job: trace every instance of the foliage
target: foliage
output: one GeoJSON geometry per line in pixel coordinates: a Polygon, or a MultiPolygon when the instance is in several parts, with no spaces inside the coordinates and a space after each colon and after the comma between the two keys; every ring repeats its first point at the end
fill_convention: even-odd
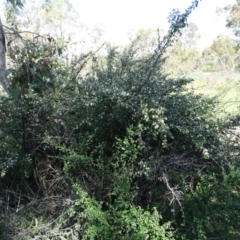
{"type": "Polygon", "coordinates": [[[240,17],[240,1],[238,0],[236,0],[236,4],[231,5],[227,5],[223,10],[229,14],[227,18],[227,27],[232,29],[236,36],[239,36],[240,32],[239,27],[240,29],[239,15],[240,17]]]}
{"type": "Polygon", "coordinates": [[[239,192],[236,191],[236,187],[239,183],[239,170],[235,169],[231,169],[231,171],[223,176],[217,176],[217,174],[211,174],[211,173],[201,176],[201,183],[197,183],[196,189],[193,194],[186,194],[184,202],[186,206],[185,217],[182,225],[183,229],[187,229],[188,234],[184,233],[180,235],[180,239],[198,239],[213,238],[220,235],[224,239],[236,239],[236,236],[239,232],[239,214],[237,213],[239,208],[239,192]]]}
{"type": "Polygon", "coordinates": [[[106,48],[107,54],[101,57],[97,52],[76,57],[70,64],[64,57],[66,47],[47,39],[38,42],[38,38],[22,40],[18,47],[9,51],[13,66],[8,72],[11,85],[8,94],[2,94],[0,99],[1,189],[7,191],[2,197],[4,204],[0,206],[6,213],[0,223],[3,237],[47,238],[88,239],[200,239],[215,237],[230,239],[240,232],[239,223],[239,147],[236,143],[237,136],[228,138],[229,129],[233,124],[217,117],[215,99],[191,92],[187,85],[193,80],[185,78],[170,78],[164,73],[163,66],[165,60],[163,55],[166,50],[179,36],[181,28],[185,26],[187,17],[199,2],[195,1],[182,16],[176,9],[170,16],[171,27],[167,35],[161,39],[145,53],[141,50],[142,39],[138,37],[123,50],[111,46],[106,48]]]}
{"type": "Polygon", "coordinates": [[[12,4],[12,5],[18,7],[22,7],[23,5],[22,1],[20,0],[8,0],[6,1],[12,4]]]}
{"type": "Polygon", "coordinates": [[[172,239],[170,234],[165,230],[169,228],[169,224],[165,224],[160,227],[159,224],[160,217],[158,212],[155,208],[151,213],[133,205],[128,205],[128,202],[119,201],[118,204],[113,205],[109,210],[105,211],[102,210],[101,201],[100,203],[89,196],[80,186],[75,185],[76,192],[78,196],[78,199],[73,207],[68,210],[66,214],[60,221],[62,226],[76,225],[75,226],[76,231],[75,236],[82,239],[111,239],[115,238],[120,239],[172,239]]]}
{"type": "Polygon", "coordinates": [[[217,36],[219,37],[215,40],[214,40],[210,47],[204,50],[203,55],[204,60],[205,58],[203,65],[203,71],[223,71],[234,72],[239,71],[239,43],[236,39],[232,39],[227,36],[217,36]]]}
{"type": "Polygon", "coordinates": [[[27,35],[31,32],[41,34],[41,35],[46,34],[58,41],[65,41],[69,40],[73,35],[73,31],[80,30],[78,29],[82,26],[76,22],[79,17],[72,4],[67,0],[54,0],[50,1],[40,0],[26,0],[23,2],[18,0],[16,1],[10,0],[12,1],[7,1],[5,8],[7,24],[12,27],[16,30],[26,32],[25,35],[27,35]],[[69,26],[72,26],[70,31],[69,26]],[[68,31],[65,30],[68,29],[68,31]]]}
{"type": "Polygon", "coordinates": [[[167,70],[165,71],[171,73],[172,76],[186,75],[191,72],[195,71],[196,69],[200,69],[200,52],[197,50],[196,45],[197,41],[199,38],[198,30],[197,26],[193,23],[190,22],[181,32],[181,35],[176,43],[171,47],[170,47],[166,53],[166,57],[167,57],[164,67],[167,70]]]}

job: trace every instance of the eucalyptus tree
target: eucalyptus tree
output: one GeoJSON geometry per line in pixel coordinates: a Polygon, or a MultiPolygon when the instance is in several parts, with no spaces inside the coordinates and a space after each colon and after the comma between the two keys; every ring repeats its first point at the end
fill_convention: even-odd
{"type": "Polygon", "coordinates": [[[21,29],[25,31],[29,31],[38,33],[42,35],[47,34],[55,38],[63,40],[68,40],[73,34],[77,29],[81,27],[81,25],[78,20],[79,16],[78,14],[69,0],[54,0],[50,1],[42,0],[26,0],[23,7],[21,12],[18,17],[21,21],[21,29]]]}
{"type": "Polygon", "coordinates": [[[0,75],[1,83],[4,89],[6,90],[8,88],[9,84],[7,78],[5,77],[6,63],[6,48],[5,37],[3,27],[0,19],[0,75]]]}
{"type": "Polygon", "coordinates": [[[233,30],[234,34],[239,37],[240,35],[240,0],[236,0],[236,3],[231,5],[228,5],[222,10],[228,13],[227,19],[227,27],[233,30]]]}
{"type": "MultiPolygon", "coordinates": [[[[5,33],[4,28],[2,24],[1,19],[0,20],[0,79],[2,87],[6,90],[8,89],[9,85],[9,83],[5,73],[6,69],[6,46],[5,33]]],[[[8,3],[14,8],[23,7],[23,4],[21,0],[7,0],[7,4],[8,3]]]]}
{"type": "Polygon", "coordinates": [[[189,22],[185,28],[181,30],[181,35],[178,40],[173,46],[169,48],[166,54],[167,58],[165,64],[165,68],[167,72],[168,72],[170,68],[173,76],[180,75],[187,75],[197,69],[199,64],[200,54],[200,53],[197,48],[197,41],[200,37],[197,25],[191,22],[189,22]]]}
{"type": "Polygon", "coordinates": [[[240,70],[240,66],[239,62],[240,58],[239,56],[240,50],[239,42],[235,39],[228,36],[220,35],[213,42],[209,47],[204,50],[203,55],[202,57],[204,61],[203,65],[203,69],[211,71],[218,71],[235,72],[240,70]]]}

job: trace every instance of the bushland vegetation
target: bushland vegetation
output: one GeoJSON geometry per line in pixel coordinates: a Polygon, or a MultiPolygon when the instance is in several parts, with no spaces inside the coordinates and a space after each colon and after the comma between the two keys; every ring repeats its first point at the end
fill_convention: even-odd
{"type": "MultiPolygon", "coordinates": [[[[6,91],[2,91],[0,97],[0,239],[134,239],[235,239],[240,233],[240,170],[239,166],[240,154],[239,136],[237,131],[240,118],[237,108],[230,114],[220,107],[220,100],[216,98],[218,91],[213,95],[198,91],[192,78],[185,77],[177,70],[174,75],[169,67],[173,62],[168,60],[174,54],[174,47],[180,48],[179,42],[175,45],[176,41],[181,38],[182,29],[186,26],[188,15],[197,7],[198,1],[194,1],[190,7],[181,15],[177,10],[171,13],[169,19],[171,25],[167,34],[163,37],[156,35],[156,41],[148,48],[141,47],[146,39],[143,35],[137,35],[127,47],[119,48],[110,45],[104,46],[105,54],[100,53],[100,49],[67,59],[68,43],[36,34],[31,37],[6,28],[9,34],[8,55],[11,65],[5,73],[10,85],[6,91]]],[[[210,68],[202,64],[203,71],[210,68]]],[[[195,56],[192,49],[189,56],[195,56]]]]}

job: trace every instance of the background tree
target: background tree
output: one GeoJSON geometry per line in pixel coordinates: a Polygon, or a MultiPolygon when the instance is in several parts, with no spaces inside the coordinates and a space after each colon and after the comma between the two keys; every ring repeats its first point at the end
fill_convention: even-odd
{"type": "Polygon", "coordinates": [[[235,39],[231,39],[230,37],[222,35],[221,35],[215,40],[214,40],[210,47],[204,50],[203,54],[203,58],[205,63],[203,63],[203,68],[201,68],[205,71],[223,71],[232,72],[239,71],[239,62],[240,58],[239,56],[240,50],[239,41],[235,39]]]}
{"type": "Polygon", "coordinates": [[[69,38],[76,29],[82,25],[77,25],[79,17],[69,0],[55,0],[51,1],[39,0],[32,1],[25,1],[24,8],[21,15],[21,21],[22,29],[35,32],[44,34],[48,34],[53,37],[56,37],[63,40],[69,40],[69,38]]]}
{"type": "Polygon", "coordinates": [[[240,1],[238,0],[236,0],[236,4],[226,6],[223,10],[224,11],[228,13],[227,20],[227,24],[226,26],[231,29],[232,29],[236,36],[240,37],[240,1]]]}
{"type": "Polygon", "coordinates": [[[22,10],[16,12],[16,8],[13,8],[12,4],[5,4],[6,11],[6,18],[8,23],[18,25],[21,29],[23,31],[33,32],[41,34],[48,34],[53,37],[56,37],[63,40],[68,40],[72,32],[76,30],[79,25],[77,25],[77,20],[79,17],[69,0],[56,0],[52,1],[38,0],[32,1],[25,1],[23,6],[21,6],[22,10]]]}
{"type": "Polygon", "coordinates": [[[9,86],[9,84],[7,79],[5,75],[6,65],[6,44],[5,35],[1,21],[0,19],[0,78],[1,84],[5,91],[9,86]]]}
{"type": "MultiPolygon", "coordinates": [[[[6,49],[7,51],[6,44],[6,38],[4,28],[2,24],[1,17],[0,19],[0,78],[1,84],[5,91],[6,90],[7,90],[9,86],[9,82],[7,78],[5,73],[6,69],[6,49]]],[[[7,3],[11,4],[12,8],[16,9],[16,8],[24,6],[23,5],[21,0],[7,0],[7,3]]]]}
{"type": "Polygon", "coordinates": [[[165,65],[166,72],[171,72],[174,76],[185,75],[196,70],[199,66],[200,53],[197,49],[196,45],[197,41],[200,37],[198,33],[198,27],[193,23],[188,23],[188,24],[185,28],[181,30],[181,35],[176,43],[170,48],[169,48],[167,53],[166,54],[167,59],[165,65]]]}

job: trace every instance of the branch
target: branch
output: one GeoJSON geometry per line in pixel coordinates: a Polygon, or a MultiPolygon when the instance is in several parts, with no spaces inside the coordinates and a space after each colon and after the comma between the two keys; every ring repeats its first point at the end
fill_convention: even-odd
{"type": "Polygon", "coordinates": [[[171,25],[169,30],[167,36],[163,38],[163,40],[158,43],[158,46],[156,50],[155,49],[156,54],[157,55],[153,55],[153,59],[156,56],[156,58],[153,63],[147,76],[147,80],[149,80],[156,66],[163,54],[169,46],[171,46],[174,41],[174,37],[175,37],[180,34],[180,30],[186,26],[188,17],[192,12],[198,5],[199,0],[194,0],[191,5],[187,8],[183,14],[180,14],[178,10],[173,10],[173,11],[169,16],[169,23],[171,23],[171,25]]]}
{"type": "MultiPolygon", "coordinates": [[[[182,205],[180,200],[182,195],[183,195],[183,192],[182,191],[174,190],[175,189],[172,187],[170,186],[169,181],[166,174],[163,172],[161,177],[162,181],[163,181],[170,192],[172,196],[172,198],[169,205],[173,204],[177,202],[181,209],[183,216],[184,218],[184,213],[182,205]]],[[[178,188],[176,187],[175,187],[176,190],[178,188]]]]}
{"type": "Polygon", "coordinates": [[[2,86],[5,91],[8,91],[9,85],[10,85],[8,80],[5,75],[6,67],[6,51],[5,36],[2,23],[0,18],[0,79],[2,86]]]}

